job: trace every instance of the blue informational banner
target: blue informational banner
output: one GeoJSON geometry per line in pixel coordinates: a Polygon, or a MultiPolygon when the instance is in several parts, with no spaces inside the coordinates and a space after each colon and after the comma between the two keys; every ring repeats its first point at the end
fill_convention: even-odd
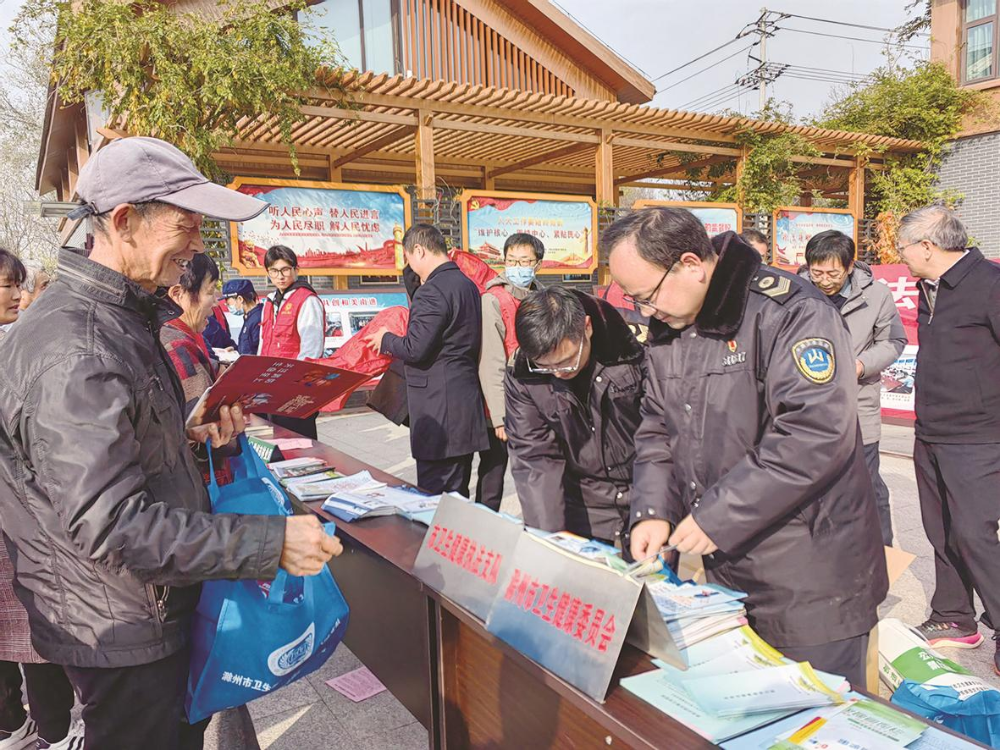
{"type": "Polygon", "coordinates": [[[775,265],[796,268],[805,263],[805,250],[807,242],[815,235],[828,230],[836,230],[857,241],[855,217],[849,211],[838,209],[815,209],[803,207],[786,207],[775,209],[773,216],[773,257],[775,265]]]}

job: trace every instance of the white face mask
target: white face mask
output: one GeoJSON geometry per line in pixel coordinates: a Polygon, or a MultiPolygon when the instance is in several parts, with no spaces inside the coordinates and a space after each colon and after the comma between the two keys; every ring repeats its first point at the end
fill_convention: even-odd
{"type": "Polygon", "coordinates": [[[523,267],[517,266],[515,267],[509,267],[505,269],[507,279],[514,285],[520,288],[528,288],[535,278],[536,270],[534,267],[523,267]]]}

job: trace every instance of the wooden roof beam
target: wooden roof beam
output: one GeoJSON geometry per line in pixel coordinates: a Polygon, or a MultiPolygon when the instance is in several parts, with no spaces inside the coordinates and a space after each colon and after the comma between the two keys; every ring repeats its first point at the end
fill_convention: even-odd
{"type": "Polygon", "coordinates": [[[589,143],[582,143],[568,146],[541,154],[516,163],[488,171],[487,178],[492,179],[507,174],[545,163],[555,159],[561,158],[584,151],[594,150],[594,145],[589,143]]]}
{"type": "Polygon", "coordinates": [[[673,151],[687,153],[701,153],[737,157],[741,156],[741,151],[738,149],[704,145],[689,144],[670,141],[652,141],[632,138],[616,135],[611,143],[616,146],[640,148],[658,151],[673,151]]]}
{"type": "Polygon", "coordinates": [[[687,164],[675,165],[668,167],[651,170],[641,174],[621,177],[615,180],[615,185],[620,185],[652,178],[666,178],[685,174],[692,169],[696,169],[707,166],[727,160],[728,157],[712,156],[705,158],[696,160],[687,164]]]}
{"type": "Polygon", "coordinates": [[[463,131],[477,133],[485,133],[571,142],[577,143],[598,144],[600,139],[597,135],[582,133],[571,133],[510,126],[447,120],[443,120],[437,117],[432,117],[431,124],[434,129],[463,131]]]}
{"type": "Polygon", "coordinates": [[[416,125],[403,125],[355,150],[352,152],[337,159],[330,164],[330,170],[339,168],[351,162],[368,154],[382,149],[414,133],[417,129],[416,125]]]}

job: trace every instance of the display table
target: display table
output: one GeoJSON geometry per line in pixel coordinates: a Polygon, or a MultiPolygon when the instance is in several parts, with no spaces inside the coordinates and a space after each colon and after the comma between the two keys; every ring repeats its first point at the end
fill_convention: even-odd
{"type": "MultiPolygon", "coordinates": [[[[555,747],[708,748],[716,746],[618,685],[620,678],[655,669],[649,656],[626,643],[605,702],[600,704],[489,633],[480,619],[424,584],[412,574],[413,565],[427,528],[397,516],[374,518],[349,524],[336,521],[345,552],[331,563],[334,575],[352,611],[344,642],[428,731],[433,748],[544,748],[555,747]]],[[[284,457],[319,456],[344,475],[366,470],[390,486],[404,484],[401,480],[319,442],[311,450],[287,451],[284,457]]],[[[322,510],[320,500],[298,505],[327,520],[338,520],[322,510]]],[[[294,435],[276,428],[276,436],[294,435]]]]}

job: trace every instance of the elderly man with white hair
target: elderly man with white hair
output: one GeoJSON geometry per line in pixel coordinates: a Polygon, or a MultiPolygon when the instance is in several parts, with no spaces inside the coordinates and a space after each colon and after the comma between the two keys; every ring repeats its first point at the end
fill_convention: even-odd
{"type": "Polygon", "coordinates": [[[27,310],[31,304],[35,302],[51,282],[51,277],[47,271],[40,265],[35,263],[25,263],[27,274],[21,292],[20,311],[23,312],[27,310]]]}
{"type": "MultiPolygon", "coordinates": [[[[1000,266],[986,260],[977,248],[969,247],[966,229],[955,213],[942,206],[930,206],[914,211],[902,219],[898,235],[898,251],[921,289],[918,318],[920,346],[915,381],[916,418],[914,460],[924,530],[934,548],[936,580],[930,617],[919,629],[932,645],[974,649],[985,640],[978,630],[972,592],[978,592],[984,606],[983,625],[992,631],[1000,622],[1000,542],[997,535],[1000,512],[1000,352],[1000,266]]],[[[1000,675],[1000,651],[993,659],[1000,675]]]]}

